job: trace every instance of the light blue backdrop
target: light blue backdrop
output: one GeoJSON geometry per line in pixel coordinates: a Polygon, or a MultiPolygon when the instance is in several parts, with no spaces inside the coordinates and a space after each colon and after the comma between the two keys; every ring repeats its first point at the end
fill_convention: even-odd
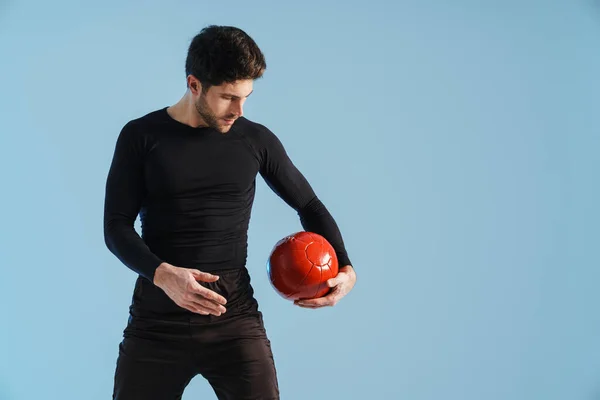
{"type": "MultiPolygon", "coordinates": [[[[283,399],[536,400],[600,399],[599,226],[600,72],[600,5],[594,1],[515,1],[367,1],[255,1],[3,2],[0,6],[0,193],[1,239],[0,399],[91,400],[110,399],[116,357],[136,276],[107,251],[103,241],[102,220],[105,181],[118,132],[128,120],[176,102],[185,90],[184,60],[190,39],[210,23],[240,26],[256,40],[266,55],[268,68],[245,107],[246,116],[272,128],[338,222],[359,277],[354,291],[335,307],[316,311],[294,307],[271,290],[265,272],[265,259],[277,239],[301,228],[297,215],[259,180],[251,224],[249,266],[274,350],[283,399]]],[[[197,376],[186,390],[184,400],[215,398],[209,385],[197,376]]]]}

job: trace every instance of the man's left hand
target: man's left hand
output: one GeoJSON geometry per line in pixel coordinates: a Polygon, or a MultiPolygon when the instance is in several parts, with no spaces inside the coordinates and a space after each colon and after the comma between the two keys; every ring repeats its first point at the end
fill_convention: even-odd
{"type": "Polygon", "coordinates": [[[317,308],[329,306],[334,306],[342,298],[351,291],[355,284],[356,280],[356,275],[354,269],[350,264],[340,268],[337,276],[328,280],[327,281],[327,285],[332,288],[328,294],[322,297],[313,299],[295,300],[293,304],[306,308],[317,308]]]}

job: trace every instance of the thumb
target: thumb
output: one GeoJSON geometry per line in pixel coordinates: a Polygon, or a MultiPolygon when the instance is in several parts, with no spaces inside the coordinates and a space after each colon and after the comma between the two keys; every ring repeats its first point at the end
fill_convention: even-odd
{"type": "Polygon", "coordinates": [[[326,281],[327,285],[331,288],[337,286],[340,282],[340,280],[336,277],[332,278],[331,278],[326,281]]]}
{"type": "Polygon", "coordinates": [[[192,269],[191,272],[195,279],[198,280],[206,282],[213,282],[218,280],[219,276],[197,270],[192,269]]]}

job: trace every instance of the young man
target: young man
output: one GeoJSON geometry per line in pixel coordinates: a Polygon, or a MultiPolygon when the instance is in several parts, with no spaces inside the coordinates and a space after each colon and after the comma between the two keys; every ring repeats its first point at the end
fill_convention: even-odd
{"type": "Polygon", "coordinates": [[[200,373],[209,381],[219,399],[280,399],[273,356],[246,267],[248,226],[255,192],[255,178],[259,172],[270,188],[298,213],[303,229],[323,235],[335,248],[341,269],[338,276],[327,281],[332,291],[326,297],[295,302],[298,306],[312,308],[332,306],[353,288],[356,278],[336,223],[307,181],[290,160],[278,138],[266,127],[243,117],[243,105],[253,90],[253,83],[266,69],[265,59],[255,42],[243,31],[235,27],[209,26],[194,37],[189,48],[186,63],[187,91],[179,102],[128,122],[119,134],[107,179],[104,216],[105,242],[110,251],[129,268],[139,274],[134,290],[128,323],[119,347],[114,383],[113,399],[123,400],[140,399],[180,399],[185,388],[193,377],[200,373]],[[142,226],[141,237],[133,228],[138,212],[142,226]]]}

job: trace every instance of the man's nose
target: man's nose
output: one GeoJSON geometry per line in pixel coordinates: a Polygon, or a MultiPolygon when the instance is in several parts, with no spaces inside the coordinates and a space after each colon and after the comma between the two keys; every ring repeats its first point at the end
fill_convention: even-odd
{"type": "Polygon", "coordinates": [[[242,116],[243,114],[243,106],[240,101],[236,103],[234,103],[232,109],[230,110],[233,115],[234,113],[237,117],[238,118],[242,116]]]}

